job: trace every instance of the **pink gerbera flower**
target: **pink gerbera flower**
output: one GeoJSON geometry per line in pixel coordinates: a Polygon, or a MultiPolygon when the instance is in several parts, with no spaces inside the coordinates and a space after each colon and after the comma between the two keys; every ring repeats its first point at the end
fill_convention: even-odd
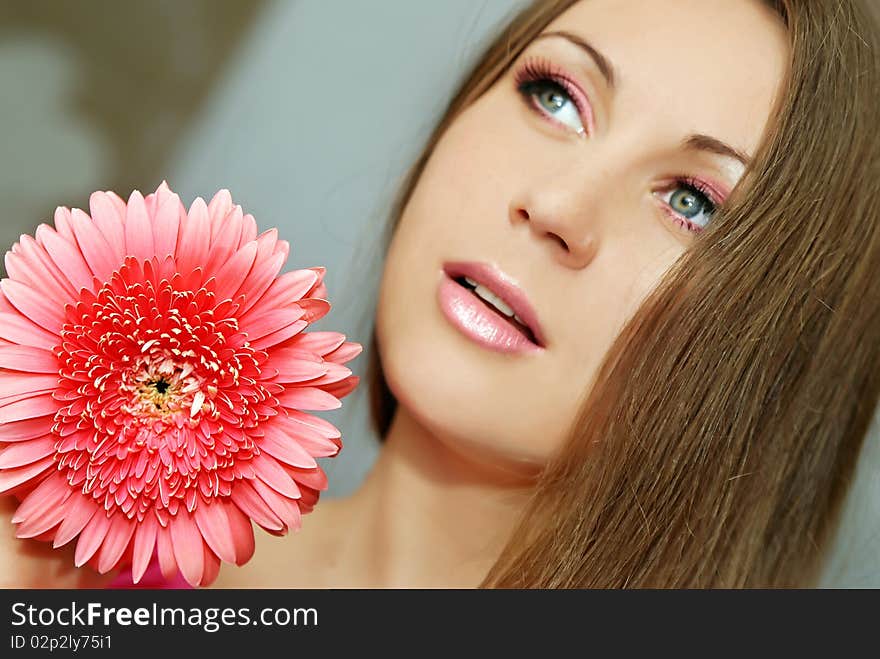
{"type": "Polygon", "coordinates": [[[130,563],[135,583],[141,578],[155,550],[167,579],[180,572],[191,585],[206,585],[215,579],[222,561],[241,565],[255,550],[252,521],[275,535],[299,529],[301,514],[310,512],[328,481],[315,458],[335,455],[341,447],[340,432],[329,422],[303,412],[338,408],[359,381],[344,364],[360,353],[362,346],[335,332],[302,331],[329,311],[321,266],[279,274],[290,249],[273,228],[258,235],[254,218],[232,202],[228,191],[219,191],[208,205],[197,198],[188,211],[164,182],[153,195],[131,194],[127,204],[113,192],[95,192],[90,199],[91,214],[61,207],[55,212],[55,228],[41,223],[33,238],[24,234],[6,255],[7,277],[0,284],[0,494],[15,494],[21,501],[13,519],[18,537],[51,540],[55,548],[76,539],[75,564],[90,564],[102,573],[130,563]]]}

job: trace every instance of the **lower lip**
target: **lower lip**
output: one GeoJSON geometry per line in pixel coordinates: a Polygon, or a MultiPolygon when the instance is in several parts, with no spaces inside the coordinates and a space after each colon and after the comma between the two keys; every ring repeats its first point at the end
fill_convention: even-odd
{"type": "Polygon", "coordinates": [[[438,298],[441,310],[448,320],[466,336],[482,346],[495,351],[507,353],[533,353],[542,352],[543,348],[533,343],[513,325],[491,309],[473,292],[457,283],[445,273],[441,271],[441,279],[438,289],[438,298]]]}

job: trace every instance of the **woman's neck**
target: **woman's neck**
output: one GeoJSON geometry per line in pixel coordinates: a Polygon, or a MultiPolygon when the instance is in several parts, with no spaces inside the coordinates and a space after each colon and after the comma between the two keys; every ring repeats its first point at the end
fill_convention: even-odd
{"type": "Polygon", "coordinates": [[[257,546],[253,561],[241,568],[223,566],[217,586],[291,587],[477,587],[495,561],[531,491],[531,480],[509,476],[463,457],[428,432],[403,408],[399,406],[378,459],[361,487],[348,498],[319,500],[313,512],[303,517],[302,531],[280,540],[257,529],[257,546]]]}

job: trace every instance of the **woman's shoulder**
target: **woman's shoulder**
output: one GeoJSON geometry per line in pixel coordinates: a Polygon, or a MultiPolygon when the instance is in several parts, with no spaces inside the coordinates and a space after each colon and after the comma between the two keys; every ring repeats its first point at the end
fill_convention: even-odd
{"type": "Polygon", "coordinates": [[[113,574],[101,574],[86,566],[77,569],[74,562],[74,542],[54,550],[50,543],[34,539],[24,539],[16,537],[12,518],[18,505],[17,501],[12,497],[0,497],[0,581],[0,588],[103,588],[115,578],[113,574]]]}

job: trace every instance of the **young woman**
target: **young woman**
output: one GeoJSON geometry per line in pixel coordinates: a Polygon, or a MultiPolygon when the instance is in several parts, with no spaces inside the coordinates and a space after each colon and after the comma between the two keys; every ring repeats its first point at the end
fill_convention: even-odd
{"type": "Polygon", "coordinates": [[[878,28],[866,2],[834,2],[553,0],[533,3],[502,31],[455,95],[398,197],[378,301],[370,383],[375,423],[385,445],[365,484],[350,498],[323,501],[304,522],[304,532],[283,541],[260,534],[254,561],[241,568],[223,566],[217,586],[739,587],[812,585],[878,396],[880,350],[880,167],[878,28]]]}
{"type": "Polygon", "coordinates": [[[878,396],[880,352],[880,194],[880,134],[875,100],[880,96],[880,29],[865,0],[826,2],[741,0],[644,2],[636,0],[537,0],[504,28],[459,88],[402,189],[394,208],[376,315],[370,382],[374,421],[385,446],[361,489],[348,498],[322,501],[304,521],[304,532],[282,539],[258,533],[254,559],[242,567],[223,566],[215,585],[257,587],[744,587],[813,585],[878,396]]]}

